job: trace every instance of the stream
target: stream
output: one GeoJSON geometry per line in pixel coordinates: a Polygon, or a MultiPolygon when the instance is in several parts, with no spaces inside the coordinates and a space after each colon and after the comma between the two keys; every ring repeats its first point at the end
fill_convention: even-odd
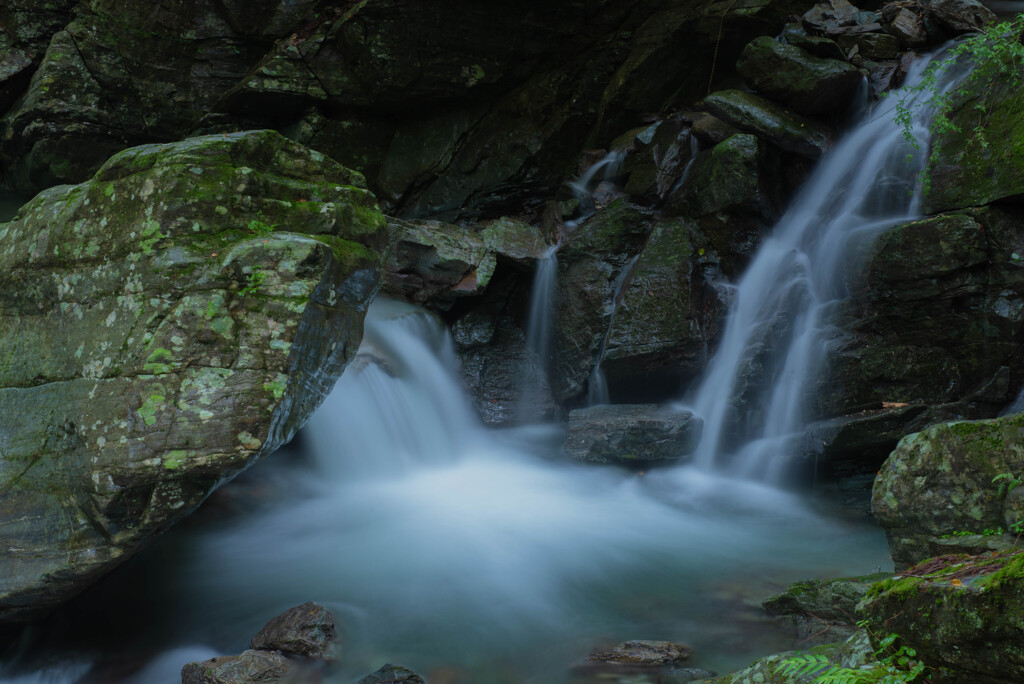
{"type": "Polygon", "coordinates": [[[864,574],[893,568],[879,528],[812,508],[803,497],[765,482],[782,480],[778,464],[806,421],[805,388],[818,372],[829,340],[828,311],[842,295],[842,260],[859,239],[914,214],[912,190],[921,154],[909,161],[890,114],[874,112],[825,158],[737,287],[725,338],[704,382],[682,401],[705,419],[705,439],[695,464],[641,473],[567,463],[560,456],[563,425],[529,425],[503,430],[487,429],[476,416],[461,385],[449,335],[434,315],[406,304],[379,300],[372,307],[360,353],[296,441],[208,500],[204,509],[52,617],[17,634],[2,653],[1,682],[178,684],[183,663],[241,651],[268,618],[305,601],[321,602],[335,612],[344,641],[341,665],[329,681],[350,682],[388,662],[401,663],[436,683],[589,682],[568,672],[591,651],[632,638],[688,642],[695,650],[689,665],[726,673],[769,653],[795,648],[792,632],[764,616],[759,601],[802,577],[864,574]],[[729,407],[742,370],[757,350],[772,349],[753,409],[737,432],[729,407]]]}

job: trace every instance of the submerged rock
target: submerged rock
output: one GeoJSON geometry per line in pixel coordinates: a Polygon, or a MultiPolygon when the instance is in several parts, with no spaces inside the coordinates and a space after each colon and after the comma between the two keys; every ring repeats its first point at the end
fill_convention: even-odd
{"type": "Polygon", "coordinates": [[[414,672],[401,666],[387,664],[376,671],[359,680],[354,684],[426,684],[425,680],[420,676],[414,672]]]}
{"type": "Polygon", "coordinates": [[[36,617],[76,594],[190,512],[218,485],[292,437],[329,391],[360,343],[365,308],[379,287],[386,224],[359,175],[269,130],[136,147],[115,156],[86,184],[51,188],[27,204],[16,221],[0,226],[0,528],[0,619],[36,617]]]}
{"type": "Polygon", "coordinates": [[[678,460],[693,453],[699,443],[703,425],[702,420],[687,411],[676,411],[655,404],[645,405],[604,405],[570,411],[564,452],[573,460],[597,463],[616,463],[643,467],[660,462],[678,460]]]}

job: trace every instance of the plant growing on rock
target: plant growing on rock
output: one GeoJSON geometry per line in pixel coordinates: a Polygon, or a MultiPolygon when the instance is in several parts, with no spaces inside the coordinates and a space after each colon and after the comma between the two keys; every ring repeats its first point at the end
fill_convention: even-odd
{"type": "Polygon", "coordinates": [[[262,267],[254,267],[251,273],[249,274],[246,286],[242,288],[239,292],[240,295],[245,296],[257,293],[265,280],[266,275],[262,267]]]}
{"type": "MultiPolygon", "coordinates": [[[[861,668],[850,668],[832,664],[824,654],[800,653],[781,661],[777,673],[789,677],[814,676],[814,684],[905,684],[916,681],[924,673],[926,666],[918,658],[915,650],[904,645],[896,645],[899,639],[898,634],[890,634],[879,642],[875,653],[879,660],[871,666],[866,665],[861,668]]],[[[867,621],[860,621],[858,627],[867,628],[867,621]]]]}
{"type": "MultiPolygon", "coordinates": [[[[989,117],[989,98],[997,84],[1017,88],[1024,85],[1024,14],[1019,14],[1014,19],[992,25],[951,47],[946,57],[929,65],[922,80],[917,84],[906,89],[895,107],[895,121],[902,127],[904,136],[913,148],[919,147],[912,130],[913,114],[918,107],[927,107],[936,111],[930,127],[931,138],[948,133],[962,133],[961,127],[952,120],[954,104],[967,97],[970,107],[980,116],[972,131],[971,143],[984,150],[991,145],[986,133],[989,117]],[[938,84],[939,76],[966,59],[974,68],[954,89],[941,89],[938,84]]],[[[927,192],[929,188],[929,172],[939,160],[937,147],[933,146],[921,178],[923,189],[927,192]]]]}
{"type": "Polygon", "coordinates": [[[277,226],[276,224],[269,224],[265,222],[262,211],[259,211],[256,218],[253,219],[248,222],[247,229],[252,233],[258,236],[263,237],[267,236],[272,233],[277,226]]]}

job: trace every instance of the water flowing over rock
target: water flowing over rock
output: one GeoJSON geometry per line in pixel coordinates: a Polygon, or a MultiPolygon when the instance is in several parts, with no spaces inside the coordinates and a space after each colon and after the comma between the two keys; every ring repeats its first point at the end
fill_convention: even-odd
{"type": "Polygon", "coordinates": [[[70,598],[192,510],[219,484],[290,438],[328,393],[360,342],[364,312],[381,281],[381,253],[386,244],[385,222],[358,174],[269,130],[133,148],[110,159],[89,183],[50,188],[23,207],[17,220],[0,226],[0,504],[0,542],[7,551],[0,562],[0,617],[13,620],[37,615],[70,598]]]}
{"type": "Polygon", "coordinates": [[[597,406],[570,411],[564,452],[573,460],[597,463],[613,463],[644,467],[661,462],[677,461],[693,453],[700,440],[702,421],[687,411],[678,411],[654,404],[646,405],[617,405],[597,406]]]}

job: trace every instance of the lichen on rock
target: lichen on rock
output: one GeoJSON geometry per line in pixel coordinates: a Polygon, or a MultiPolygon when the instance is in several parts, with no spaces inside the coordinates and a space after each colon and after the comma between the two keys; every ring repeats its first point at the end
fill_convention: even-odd
{"type": "Polygon", "coordinates": [[[7,551],[0,560],[0,620],[34,617],[65,601],[196,507],[214,487],[289,439],[328,392],[359,344],[365,308],[380,286],[386,225],[360,175],[271,131],[254,131],[136,147],[113,156],[86,184],[49,188],[23,208],[17,220],[0,227],[0,543],[7,551]]]}

